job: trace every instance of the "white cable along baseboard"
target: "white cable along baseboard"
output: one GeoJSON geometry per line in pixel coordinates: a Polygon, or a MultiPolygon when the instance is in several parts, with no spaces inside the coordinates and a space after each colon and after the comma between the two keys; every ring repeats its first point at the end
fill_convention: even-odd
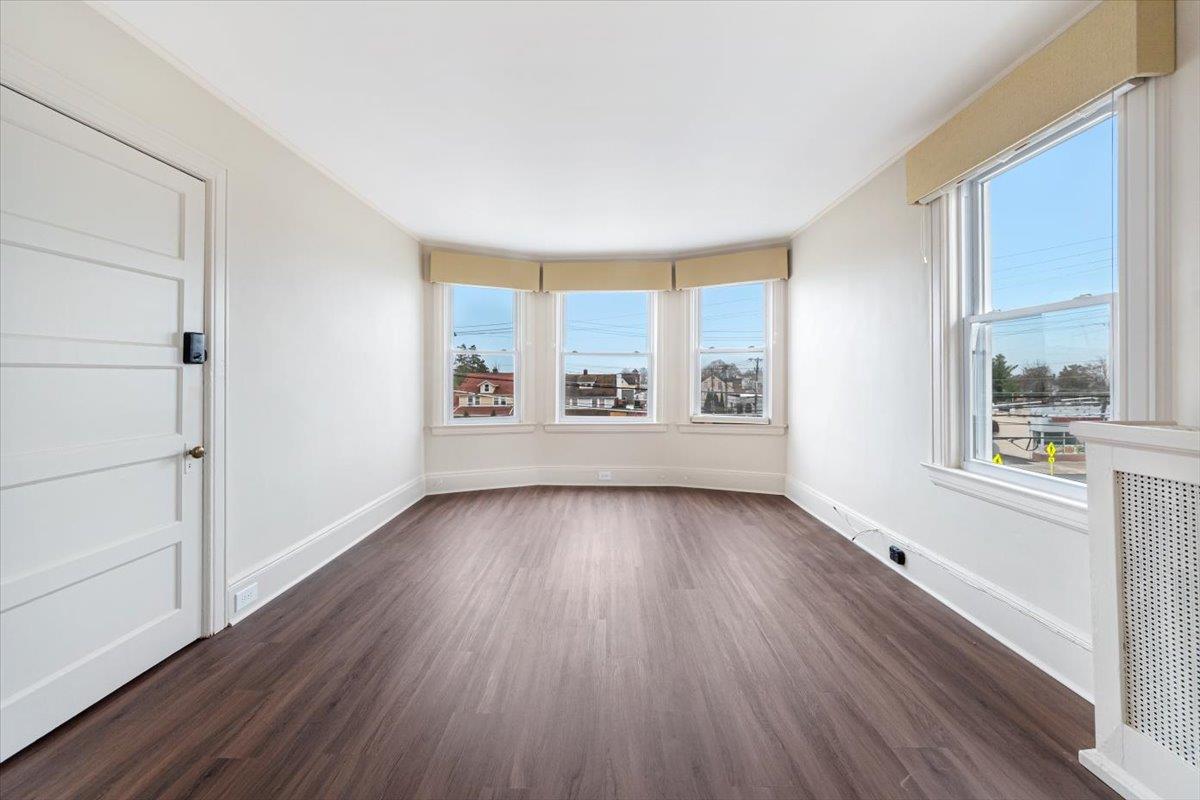
{"type": "Polygon", "coordinates": [[[1087,700],[1092,700],[1092,659],[1090,635],[956,563],[850,509],[808,485],[789,477],[785,495],[804,510],[866,551],[1019,655],[1087,700]],[[888,547],[893,543],[906,551],[909,560],[904,567],[895,566],[888,558],[888,547]]]}

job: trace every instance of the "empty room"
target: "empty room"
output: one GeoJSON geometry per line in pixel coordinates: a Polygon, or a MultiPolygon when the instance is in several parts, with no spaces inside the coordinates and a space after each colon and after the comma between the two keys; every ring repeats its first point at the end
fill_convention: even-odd
{"type": "Polygon", "coordinates": [[[119,798],[313,799],[1200,800],[1200,0],[881,0],[778,2],[263,0],[0,0],[0,793],[4,800],[119,798]]]}

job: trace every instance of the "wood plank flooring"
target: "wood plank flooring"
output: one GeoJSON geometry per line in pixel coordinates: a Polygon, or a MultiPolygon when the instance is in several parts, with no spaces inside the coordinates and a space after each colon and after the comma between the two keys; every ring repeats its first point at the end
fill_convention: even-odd
{"type": "Polygon", "coordinates": [[[1110,791],[1077,764],[1077,750],[1091,745],[1091,706],[781,497],[681,489],[541,487],[428,497],[374,535],[237,626],[189,647],[16,756],[0,768],[3,798],[179,797],[214,798],[514,798],[1113,798],[1110,791]]]}

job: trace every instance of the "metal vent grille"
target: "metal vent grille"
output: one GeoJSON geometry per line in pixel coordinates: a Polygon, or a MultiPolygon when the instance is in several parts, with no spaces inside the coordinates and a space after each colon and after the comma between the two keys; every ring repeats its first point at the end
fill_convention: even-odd
{"type": "Polygon", "coordinates": [[[1117,471],[1123,599],[1124,722],[1194,766],[1200,754],[1200,535],[1197,527],[1200,486],[1179,481],[1117,471]]]}

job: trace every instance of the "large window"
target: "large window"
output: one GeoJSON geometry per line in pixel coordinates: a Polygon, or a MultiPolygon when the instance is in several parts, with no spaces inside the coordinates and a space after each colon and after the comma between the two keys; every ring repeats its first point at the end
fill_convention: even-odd
{"type": "Polygon", "coordinates": [[[969,466],[1020,480],[1023,476],[1079,482],[1086,481],[1086,448],[1068,431],[1072,420],[1108,420],[1112,414],[1114,289],[1117,264],[1116,122],[1108,106],[969,182],[963,188],[967,274],[964,336],[968,360],[965,453],[969,466]]]}
{"type": "Polygon", "coordinates": [[[766,421],[769,413],[766,401],[770,362],[768,354],[770,289],[766,281],[743,284],[705,287],[693,290],[693,314],[694,322],[692,365],[692,416],[703,421],[766,421]]]}
{"type": "Polygon", "coordinates": [[[515,421],[519,413],[517,402],[518,372],[516,338],[518,311],[517,292],[513,290],[459,285],[447,285],[447,340],[446,366],[448,379],[447,418],[450,423],[502,423],[515,421]]]}
{"type": "Polygon", "coordinates": [[[653,381],[654,301],[652,292],[627,291],[623,292],[568,292],[560,295],[559,374],[559,418],[574,421],[604,421],[621,420],[633,422],[652,420],[654,413],[653,381]]]}

